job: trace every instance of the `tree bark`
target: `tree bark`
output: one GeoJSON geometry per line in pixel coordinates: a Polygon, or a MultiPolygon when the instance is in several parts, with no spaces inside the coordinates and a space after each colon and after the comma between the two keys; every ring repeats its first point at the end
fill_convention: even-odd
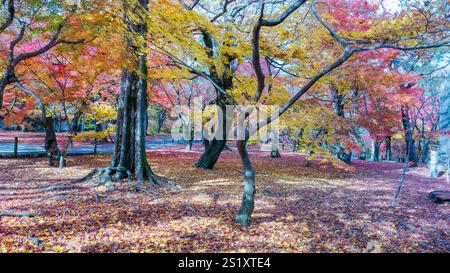
{"type": "Polygon", "coordinates": [[[79,111],[75,113],[70,126],[70,133],[74,135],[77,135],[79,130],[79,120],[81,117],[82,113],[79,111]]]}
{"type": "Polygon", "coordinates": [[[195,165],[196,168],[209,169],[213,169],[220,156],[226,145],[227,140],[221,140],[213,139],[212,141],[208,141],[208,145],[205,145],[205,149],[203,153],[200,158],[195,165]]]}
{"type": "Polygon", "coordinates": [[[227,121],[226,108],[225,104],[221,101],[216,104],[222,109],[223,115],[222,123],[223,127],[223,131],[222,139],[217,139],[215,138],[209,141],[207,147],[205,144],[205,149],[201,156],[195,165],[196,168],[209,169],[213,169],[225,147],[227,142],[227,121]]]}
{"type": "MultiPolygon", "coordinates": [[[[210,141],[208,145],[195,165],[197,168],[208,169],[213,169],[225,147],[227,142],[227,122],[226,107],[228,99],[218,90],[216,90],[217,96],[216,105],[222,109],[223,114],[223,138],[220,140],[215,139],[210,141]]],[[[217,86],[226,91],[233,88],[233,74],[230,65],[234,58],[225,54],[223,66],[225,69],[221,77],[217,71],[217,69],[213,64],[210,68],[211,77],[217,86]]],[[[213,37],[206,31],[202,31],[207,54],[212,60],[214,57],[214,44],[213,37]]]]}
{"type": "Polygon", "coordinates": [[[418,162],[416,150],[415,145],[415,140],[413,134],[413,126],[412,126],[408,108],[406,107],[402,107],[402,118],[405,135],[405,140],[406,144],[407,154],[408,155],[406,159],[408,162],[412,163],[410,167],[416,167],[418,166],[418,162]]]}
{"type": "Polygon", "coordinates": [[[252,166],[251,160],[247,150],[247,146],[248,138],[245,140],[241,140],[237,142],[238,151],[240,155],[245,173],[244,182],[244,192],[242,201],[241,206],[235,219],[236,223],[237,223],[245,227],[250,227],[250,219],[254,209],[254,200],[256,191],[255,180],[255,171],[252,166]]]}
{"type": "Polygon", "coordinates": [[[45,148],[47,153],[49,165],[51,167],[56,166],[54,162],[59,162],[59,161],[61,154],[57,144],[57,138],[56,136],[53,117],[50,116],[45,118],[45,133],[46,131],[45,140],[45,148]]]}
{"type": "Polygon", "coordinates": [[[391,161],[392,159],[392,138],[391,136],[387,136],[385,141],[386,145],[386,150],[385,157],[387,161],[391,161]]]}
{"type": "MultiPolygon", "coordinates": [[[[147,107],[147,80],[142,75],[147,76],[147,54],[141,51],[132,36],[140,36],[146,39],[147,33],[147,26],[143,19],[140,23],[135,23],[129,18],[124,18],[132,33],[127,33],[126,41],[130,52],[139,52],[138,57],[131,53],[129,57],[134,65],[134,70],[125,67],[122,72],[121,90],[118,102],[118,114],[117,118],[115,142],[111,165],[111,169],[115,169],[115,180],[121,180],[127,178],[129,172],[134,175],[139,184],[143,184],[147,179],[157,184],[157,179],[150,167],[147,158],[145,146],[146,138],[145,123],[147,107]]],[[[148,0],[139,0],[140,6],[135,9],[148,9],[148,0]]],[[[105,183],[110,181],[112,170],[105,172],[103,179],[105,183]]],[[[125,6],[125,10],[131,7],[125,6]]]]}
{"type": "Polygon", "coordinates": [[[381,143],[377,141],[374,141],[373,145],[374,151],[373,150],[372,160],[375,162],[379,162],[380,160],[380,149],[381,143]]]}

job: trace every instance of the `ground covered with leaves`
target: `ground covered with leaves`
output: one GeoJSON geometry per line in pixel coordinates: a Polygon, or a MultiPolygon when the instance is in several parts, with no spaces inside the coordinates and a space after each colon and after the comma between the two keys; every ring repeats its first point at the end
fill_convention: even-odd
{"type": "Polygon", "coordinates": [[[243,174],[238,155],[232,152],[223,154],[214,171],[196,170],[193,165],[200,152],[185,152],[179,147],[149,153],[149,159],[156,173],[177,183],[178,187],[149,187],[146,193],[132,192],[126,182],[117,186],[114,192],[91,181],[73,184],[73,180],[87,174],[95,167],[107,166],[111,156],[89,156],[68,158],[68,168],[61,170],[46,167],[46,159],[0,160],[0,213],[32,213],[35,218],[0,216],[0,252],[446,252],[450,252],[449,205],[436,205],[426,198],[430,191],[450,188],[443,178],[435,180],[428,178],[428,171],[423,167],[408,171],[406,182],[396,208],[389,207],[401,174],[402,164],[357,161],[349,168],[338,168],[326,162],[315,161],[312,167],[306,167],[306,158],[297,154],[285,154],[279,159],[270,159],[267,153],[252,151],[252,156],[257,173],[257,200],[251,228],[245,228],[235,225],[233,220],[240,203],[243,186],[243,174]]]}

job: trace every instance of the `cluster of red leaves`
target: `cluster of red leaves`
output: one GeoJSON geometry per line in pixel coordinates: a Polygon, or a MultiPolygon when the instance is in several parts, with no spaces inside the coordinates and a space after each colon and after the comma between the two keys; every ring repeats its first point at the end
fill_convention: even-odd
{"type": "Polygon", "coordinates": [[[394,193],[402,168],[402,164],[376,163],[358,161],[354,163],[354,172],[334,168],[332,164],[315,161],[312,168],[307,168],[305,157],[297,154],[284,154],[281,159],[270,159],[267,153],[251,151],[257,174],[257,188],[256,205],[251,228],[243,228],[234,224],[233,219],[241,201],[243,173],[237,153],[224,153],[214,171],[198,170],[192,167],[200,152],[185,152],[179,147],[149,153],[149,159],[156,173],[178,183],[183,188],[150,188],[148,193],[132,193],[126,184],[119,185],[117,190],[111,192],[90,182],[78,184],[79,189],[52,191],[47,187],[58,185],[72,185],[70,181],[87,173],[94,167],[107,166],[109,156],[92,156],[68,158],[68,168],[63,170],[46,168],[46,159],[20,160],[0,160],[0,211],[40,213],[36,218],[0,217],[0,252],[368,252],[450,252],[449,205],[435,205],[427,200],[427,193],[432,190],[449,188],[442,181],[429,179],[425,168],[416,169],[408,173],[405,187],[395,210],[388,206],[394,193]],[[40,243],[29,238],[37,238],[40,243]]]}

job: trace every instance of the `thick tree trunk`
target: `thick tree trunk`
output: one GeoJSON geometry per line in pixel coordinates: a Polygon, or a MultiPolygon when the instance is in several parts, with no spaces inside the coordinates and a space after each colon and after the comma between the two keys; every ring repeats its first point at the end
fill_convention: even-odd
{"type": "Polygon", "coordinates": [[[408,154],[409,154],[408,161],[409,162],[411,163],[410,167],[417,167],[418,165],[418,161],[416,152],[415,141],[412,137],[411,137],[407,139],[410,139],[406,141],[408,154]]]}
{"type": "Polygon", "coordinates": [[[197,168],[208,169],[213,169],[220,156],[226,145],[227,140],[221,140],[213,139],[212,141],[208,141],[208,145],[205,145],[205,149],[203,153],[200,158],[195,165],[197,168]]]}
{"type": "Polygon", "coordinates": [[[45,148],[47,153],[49,165],[50,167],[56,166],[54,162],[59,162],[60,152],[60,151],[57,144],[57,138],[56,136],[53,117],[46,117],[45,122],[45,130],[46,134],[45,137],[45,148]]]}
{"type": "MultiPolygon", "coordinates": [[[[216,90],[217,96],[216,105],[222,109],[223,114],[223,137],[220,141],[215,139],[210,141],[208,147],[205,146],[205,150],[195,165],[198,168],[209,169],[213,169],[226,145],[227,139],[227,122],[226,107],[228,99],[218,90],[216,90]]],[[[211,76],[216,85],[220,86],[225,91],[233,88],[233,73],[230,66],[232,61],[234,58],[225,54],[223,66],[224,70],[221,77],[217,71],[217,69],[213,64],[210,68],[211,76]]],[[[206,48],[206,53],[211,59],[215,58],[214,53],[214,41],[212,36],[206,31],[202,31],[204,41],[206,48]]]]}
{"type": "Polygon", "coordinates": [[[195,165],[196,168],[209,169],[213,169],[221,154],[224,150],[226,146],[227,140],[227,123],[226,106],[221,102],[217,103],[221,109],[223,113],[223,117],[222,122],[223,128],[222,133],[223,131],[222,139],[217,139],[215,138],[209,141],[207,147],[205,144],[205,149],[201,156],[195,165]]]}
{"type": "MultiPolygon", "coordinates": [[[[146,127],[145,123],[147,107],[147,82],[145,78],[139,75],[147,75],[147,55],[142,52],[137,58],[129,55],[136,70],[132,70],[124,68],[122,74],[121,91],[118,103],[118,115],[117,119],[114,151],[111,164],[111,170],[115,170],[115,180],[121,180],[128,177],[128,172],[134,175],[139,184],[143,184],[146,180],[150,180],[154,183],[158,182],[148,163],[145,146],[146,138],[146,127]]],[[[127,41],[130,52],[139,52],[139,48],[134,42],[133,35],[145,37],[146,40],[147,26],[143,21],[137,24],[126,18],[125,21],[130,27],[133,33],[128,34],[127,41]]],[[[107,171],[104,175],[104,182],[109,182],[113,171],[107,171]]],[[[141,8],[147,9],[148,4],[148,0],[140,0],[141,8]]]]}
{"type": "Polygon", "coordinates": [[[210,142],[210,141],[204,138],[203,139],[204,150],[208,149],[210,142]]]}
{"type": "MultiPolygon", "coordinates": [[[[345,119],[345,114],[344,105],[345,107],[344,95],[340,94],[338,90],[334,88],[332,88],[333,100],[333,104],[334,112],[335,112],[337,116],[342,117],[340,118],[345,119]]],[[[347,164],[351,164],[352,162],[352,151],[351,151],[347,153],[344,148],[343,150],[342,147],[338,152],[338,159],[342,160],[343,162],[347,164]]]]}
{"type": "Polygon", "coordinates": [[[123,75],[120,98],[119,99],[118,115],[116,127],[116,135],[114,151],[111,166],[113,168],[118,168],[115,177],[118,181],[127,177],[127,171],[131,172],[140,183],[144,183],[145,179],[149,179],[156,183],[156,179],[148,163],[145,148],[145,140],[146,136],[145,129],[145,112],[147,99],[146,90],[146,85],[145,80],[141,78],[134,72],[124,70],[123,75]]]}
{"type": "Polygon", "coordinates": [[[276,149],[272,150],[271,154],[271,158],[281,158],[281,154],[278,148],[274,148],[276,149]]]}
{"type": "Polygon", "coordinates": [[[248,153],[247,148],[247,140],[243,141],[237,141],[237,146],[242,162],[245,174],[244,181],[244,192],[242,201],[241,206],[235,219],[236,223],[240,224],[245,227],[250,227],[250,219],[254,209],[254,200],[256,191],[255,180],[255,171],[252,166],[251,160],[248,153]]]}

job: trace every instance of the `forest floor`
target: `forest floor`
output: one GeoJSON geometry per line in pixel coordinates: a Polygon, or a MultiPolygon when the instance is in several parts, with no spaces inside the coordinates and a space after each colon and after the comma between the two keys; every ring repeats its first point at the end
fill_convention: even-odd
{"type": "Polygon", "coordinates": [[[427,197],[430,191],[450,188],[443,178],[431,180],[425,167],[419,167],[408,172],[403,190],[395,208],[389,207],[402,171],[402,164],[355,161],[351,167],[339,168],[327,162],[315,161],[312,168],[307,168],[305,158],[297,154],[285,154],[279,159],[270,159],[267,153],[252,151],[252,156],[257,173],[257,187],[256,204],[251,228],[244,228],[234,224],[234,217],[240,203],[243,189],[243,174],[237,153],[224,153],[213,171],[196,170],[193,165],[200,152],[185,152],[181,146],[149,152],[149,159],[156,173],[180,185],[173,188],[149,188],[148,194],[131,192],[127,183],[119,184],[114,192],[91,181],[77,184],[70,182],[87,174],[94,168],[108,166],[110,156],[105,155],[74,157],[68,158],[68,169],[48,169],[45,159],[0,159],[0,212],[38,214],[35,218],[0,217],[0,252],[450,252],[450,205],[437,205],[429,201],[427,197]],[[50,188],[59,185],[70,186],[65,188],[50,188]]]}

